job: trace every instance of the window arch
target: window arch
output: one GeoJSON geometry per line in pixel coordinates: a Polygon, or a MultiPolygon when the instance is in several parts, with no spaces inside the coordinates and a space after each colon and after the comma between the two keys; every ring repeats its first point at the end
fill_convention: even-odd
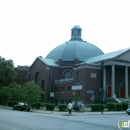
{"type": "Polygon", "coordinates": [[[77,73],[77,83],[80,83],[81,81],[81,72],[79,70],[77,73]]]}
{"type": "Polygon", "coordinates": [[[63,73],[63,78],[72,78],[72,71],[70,70],[65,70],[63,73]]]}
{"type": "Polygon", "coordinates": [[[38,85],[40,85],[40,75],[38,71],[35,75],[35,83],[38,85]]]}
{"type": "Polygon", "coordinates": [[[41,82],[41,87],[44,92],[45,89],[45,81],[43,79],[41,82]]]}

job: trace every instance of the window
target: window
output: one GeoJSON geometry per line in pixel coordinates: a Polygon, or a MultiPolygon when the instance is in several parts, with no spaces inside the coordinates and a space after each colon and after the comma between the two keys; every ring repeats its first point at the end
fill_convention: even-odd
{"type": "Polygon", "coordinates": [[[71,90],[71,86],[68,86],[68,92],[72,91],[71,90]]]}
{"type": "Polygon", "coordinates": [[[82,31],[78,30],[78,36],[81,36],[81,32],[82,31]]]}
{"type": "Polygon", "coordinates": [[[96,78],[96,73],[91,73],[91,78],[96,78]]]}
{"type": "Polygon", "coordinates": [[[72,78],[72,72],[70,70],[67,70],[63,73],[63,77],[66,78],[72,78]]]}
{"type": "Polygon", "coordinates": [[[77,83],[80,83],[81,81],[81,72],[79,70],[77,73],[77,83]]]}
{"type": "Polygon", "coordinates": [[[64,86],[61,87],[61,92],[64,92],[64,86]]]}
{"type": "Polygon", "coordinates": [[[42,80],[41,85],[42,90],[44,91],[45,90],[44,86],[45,88],[45,84],[44,80],[42,80]]]}
{"type": "Polygon", "coordinates": [[[25,80],[28,80],[28,75],[29,74],[25,73],[25,80]]]}
{"type": "Polygon", "coordinates": [[[58,93],[59,91],[59,87],[57,85],[55,91],[56,92],[58,93]]]}
{"type": "Polygon", "coordinates": [[[38,71],[35,75],[35,83],[38,85],[40,85],[40,75],[38,71]]]}

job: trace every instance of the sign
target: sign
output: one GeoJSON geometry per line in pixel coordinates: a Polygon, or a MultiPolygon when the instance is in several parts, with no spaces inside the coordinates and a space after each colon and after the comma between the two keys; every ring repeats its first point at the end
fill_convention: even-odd
{"type": "Polygon", "coordinates": [[[72,90],[82,90],[82,85],[74,85],[73,87],[72,85],[72,90]]]}
{"type": "Polygon", "coordinates": [[[94,94],[94,90],[87,90],[87,94],[94,94]]]}
{"type": "Polygon", "coordinates": [[[50,92],[50,97],[54,97],[54,92],[50,92]]]}

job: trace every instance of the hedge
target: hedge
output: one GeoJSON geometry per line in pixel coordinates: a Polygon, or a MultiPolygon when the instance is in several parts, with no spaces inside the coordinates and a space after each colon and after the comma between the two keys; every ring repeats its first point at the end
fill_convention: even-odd
{"type": "Polygon", "coordinates": [[[18,103],[17,101],[8,101],[7,104],[9,107],[12,107],[18,103]]]}
{"type": "Polygon", "coordinates": [[[67,108],[67,104],[60,104],[58,105],[59,111],[65,111],[67,108]]]}
{"type": "Polygon", "coordinates": [[[102,111],[102,106],[104,111],[105,105],[99,104],[92,104],[91,107],[91,111],[95,112],[102,111]]]}
{"type": "Polygon", "coordinates": [[[121,102],[123,106],[122,105],[123,110],[129,109],[128,108],[128,102],[121,102]]]}
{"type": "Polygon", "coordinates": [[[119,111],[123,110],[123,104],[121,103],[117,103],[109,102],[106,104],[106,109],[107,107],[108,111],[119,111]]]}
{"type": "Polygon", "coordinates": [[[47,103],[46,104],[46,110],[48,110],[53,111],[55,108],[55,104],[47,103]]]}

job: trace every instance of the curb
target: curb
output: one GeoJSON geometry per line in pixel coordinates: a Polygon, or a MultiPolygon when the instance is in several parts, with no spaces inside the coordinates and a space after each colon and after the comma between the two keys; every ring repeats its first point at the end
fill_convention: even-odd
{"type": "MultiPolygon", "coordinates": [[[[71,116],[74,115],[72,116],[76,115],[80,116],[95,115],[113,115],[122,114],[126,114],[126,111],[118,111],[114,112],[116,111],[107,112],[103,112],[103,114],[100,112],[82,112],[84,113],[80,112],[75,112],[75,111],[71,113],[73,114],[69,115],[71,114],[68,114],[68,111],[64,112],[56,111],[51,111],[53,112],[44,110],[38,110],[34,109],[29,112],[32,112],[44,114],[58,115],[71,116]]],[[[0,106],[1,109],[4,109],[13,110],[12,107],[0,106]]]]}

